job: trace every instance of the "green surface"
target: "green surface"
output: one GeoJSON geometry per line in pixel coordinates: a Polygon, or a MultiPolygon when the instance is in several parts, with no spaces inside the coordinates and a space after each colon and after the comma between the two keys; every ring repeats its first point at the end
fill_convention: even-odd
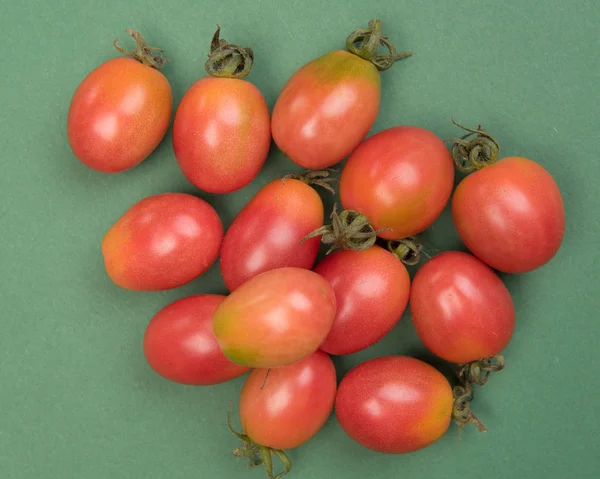
{"type": "MultiPolygon", "coordinates": [[[[139,29],[152,46],[163,46],[172,62],[163,70],[173,86],[175,106],[191,83],[203,75],[203,63],[216,22],[222,25],[224,39],[254,47],[256,62],[250,79],[262,90],[271,108],[286,79],[302,64],[334,48],[341,48],[347,33],[376,16],[383,19],[384,29],[400,49],[412,49],[416,55],[382,74],[382,106],[374,131],[402,123],[430,128],[443,138],[456,134],[449,117],[471,125],[480,122],[501,141],[503,155],[523,155],[541,162],[556,178],[566,202],[568,227],[563,247],[552,263],[533,273],[505,278],[516,303],[518,322],[514,339],[506,350],[508,366],[478,394],[474,407],[490,430],[486,435],[467,428],[459,445],[454,425],[443,439],[425,451],[405,456],[383,456],[362,449],[345,436],[333,417],[315,439],[291,453],[295,478],[433,478],[596,478],[600,467],[597,357],[600,328],[598,282],[600,224],[597,204],[600,179],[598,101],[600,70],[597,28],[600,12],[594,1],[538,0],[415,2],[400,0],[344,2],[290,1],[216,2],[139,0],[95,2],[11,2],[0,0],[0,27],[3,37],[0,101],[2,169],[0,176],[0,291],[2,308],[0,342],[0,475],[3,479],[130,478],[263,478],[263,470],[249,471],[229,454],[237,442],[225,428],[226,405],[237,395],[243,379],[212,388],[182,387],[155,376],[146,365],[140,345],[146,323],[158,309],[178,297],[201,292],[225,292],[216,265],[203,277],[177,290],[151,294],[126,292],[111,284],[104,271],[98,244],[104,232],[125,209],[146,195],[169,191],[195,192],[176,166],[169,135],[151,158],[130,172],[110,177],[87,169],[71,155],[64,128],[69,101],[77,85],[90,70],[115,55],[110,42],[126,28],[139,29]]],[[[226,224],[263,184],[295,169],[275,148],[262,173],[250,186],[232,195],[216,197],[198,193],[216,207],[226,224]]],[[[336,360],[340,374],[367,357],[391,353],[407,353],[427,358],[407,314],[394,331],[379,344],[361,353],[336,360]]],[[[440,251],[460,246],[447,211],[423,238],[440,251]]]]}

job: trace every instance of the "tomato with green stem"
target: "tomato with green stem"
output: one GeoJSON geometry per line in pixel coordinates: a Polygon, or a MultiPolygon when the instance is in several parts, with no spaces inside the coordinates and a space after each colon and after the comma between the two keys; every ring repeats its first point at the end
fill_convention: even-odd
{"type": "Polygon", "coordinates": [[[212,315],[225,296],[209,294],[200,294],[179,299],[161,309],[152,319],[146,329],[143,341],[143,349],[147,362],[156,373],[171,381],[189,385],[214,385],[236,378],[248,372],[249,368],[232,363],[223,355],[212,329],[212,315]]]}
{"type": "Polygon", "coordinates": [[[334,50],[304,65],[286,83],[273,109],[272,122],[273,139],[277,145],[293,162],[307,169],[323,169],[338,163],[350,154],[367,135],[377,117],[380,101],[380,71],[387,70],[395,61],[408,57],[410,53],[396,53],[395,47],[382,33],[380,20],[374,18],[366,29],[359,29],[351,33],[346,42],[347,51],[334,50]],[[379,46],[389,49],[389,54],[378,54],[379,46]]]}
{"type": "Polygon", "coordinates": [[[140,291],[154,291],[175,288],[189,282],[202,274],[216,261],[223,236],[223,227],[217,212],[205,201],[192,195],[181,193],[164,193],[147,197],[137,202],[126,211],[106,233],[101,244],[101,248],[107,273],[114,283],[126,289],[140,291]]]}
{"type": "Polygon", "coordinates": [[[511,340],[515,326],[515,308],[509,291],[494,271],[476,257],[464,252],[448,251],[434,257],[423,264],[414,277],[410,295],[410,310],[414,326],[420,339],[429,350],[444,360],[461,365],[460,375],[468,375],[469,382],[485,383],[489,372],[500,369],[504,363],[503,358],[498,356],[511,340]]]}
{"type": "Polygon", "coordinates": [[[452,201],[452,214],[455,226],[462,240],[471,252],[494,269],[508,273],[523,273],[537,269],[549,262],[558,252],[565,234],[565,210],[560,190],[550,173],[539,164],[527,158],[514,156],[499,159],[499,143],[480,127],[472,129],[457,125],[468,131],[466,135],[455,140],[452,149],[452,154],[458,169],[463,172],[473,172],[461,181],[455,190],[452,201]]]}
{"type": "Polygon", "coordinates": [[[68,114],[67,129],[69,144],[76,157],[89,168],[106,173],[116,173],[132,168],[140,163],[152,153],[166,134],[172,113],[172,93],[170,85],[165,76],[159,71],[167,61],[162,55],[162,50],[149,47],[140,34],[133,30],[127,30],[136,41],[136,48],[132,53],[119,46],[116,39],[114,44],[118,51],[132,58],[115,58],[104,63],[91,72],[78,87],[71,101],[68,114]],[[155,56],[156,50],[161,54],[155,56]]]}
{"type": "Polygon", "coordinates": [[[271,139],[270,116],[265,99],[257,87],[244,79],[250,72],[253,63],[254,55],[251,49],[232,44],[219,38],[220,30],[218,26],[212,40],[210,54],[205,66],[209,76],[198,80],[185,94],[176,112],[173,129],[173,148],[179,166],[189,181],[202,190],[213,193],[227,193],[238,190],[251,182],[261,169],[268,155],[271,139]]]}
{"type": "Polygon", "coordinates": [[[213,328],[218,341],[226,357],[240,365],[258,368],[273,368],[288,365],[307,357],[319,348],[331,329],[336,311],[336,301],[334,292],[328,281],[313,271],[300,268],[288,267],[267,271],[252,278],[233,291],[214,313],[213,328]]]}
{"type": "Polygon", "coordinates": [[[336,370],[329,356],[320,350],[298,362],[281,368],[269,369],[254,369],[247,378],[240,395],[239,412],[243,433],[235,432],[228,414],[228,424],[233,434],[243,441],[243,447],[235,450],[234,455],[248,458],[252,465],[264,464],[269,478],[279,478],[291,471],[291,462],[283,450],[292,449],[306,442],[320,430],[332,413],[336,395],[336,370]],[[278,455],[284,466],[284,471],[277,476],[273,476],[272,454],[278,455]]]}
{"type": "Polygon", "coordinates": [[[451,156],[443,142],[432,131],[412,126],[397,126],[377,133],[362,143],[351,155],[342,172],[340,183],[340,197],[343,208],[358,212],[366,217],[374,229],[379,231],[379,237],[386,239],[398,239],[413,236],[425,230],[440,216],[450,198],[454,182],[454,168],[451,156]]]}
{"type": "Polygon", "coordinates": [[[236,216],[226,232],[220,254],[220,270],[226,286],[231,292],[248,280],[263,272],[284,267],[312,268],[316,260],[320,241],[316,238],[301,242],[304,237],[323,224],[324,212],[323,203],[319,195],[311,185],[320,186],[334,192],[330,184],[334,180],[328,171],[312,171],[302,175],[292,175],[270,182],[257,193],[236,216]]]}
{"type": "Polygon", "coordinates": [[[465,388],[457,387],[454,392],[447,379],[438,370],[424,362],[407,356],[385,356],[368,360],[351,369],[339,384],[335,407],[337,419],[348,436],[364,447],[378,452],[392,454],[403,454],[423,449],[441,438],[447,432],[452,418],[462,426],[470,422],[474,423],[483,431],[484,427],[472,413],[468,403],[471,393],[470,385],[465,388]]]}

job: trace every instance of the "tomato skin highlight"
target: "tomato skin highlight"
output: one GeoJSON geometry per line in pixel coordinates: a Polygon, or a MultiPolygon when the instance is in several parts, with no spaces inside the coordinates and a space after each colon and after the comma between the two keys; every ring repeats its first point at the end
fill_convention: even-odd
{"type": "Polygon", "coordinates": [[[284,87],[273,109],[272,122],[272,132],[275,143],[293,162],[307,169],[322,169],[338,163],[350,154],[367,135],[376,118],[380,101],[380,75],[373,64],[349,52],[337,50],[328,53],[306,64],[293,74],[284,87]]]}
{"type": "Polygon", "coordinates": [[[146,329],[143,342],[144,353],[148,363],[156,373],[171,381],[189,385],[213,385],[225,382],[245,374],[250,369],[232,363],[223,354],[212,331],[212,316],[217,307],[226,297],[221,295],[202,294],[182,298],[161,309],[152,319],[146,329]]]}
{"type": "Polygon", "coordinates": [[[423,264],[414,277],[410,297],[410,310],[416,331],[421,340],[430,351],[449,362],[460,364],[491,357],[501,352],[510,341],[515,327],[515,309],[510,293],[496,273],[480,260],[469,254],[456,251],[449,251],[434,257],[423,264]]]}
{"type": "Polygon", "coordinates": [[[228,289],[232,292],[248,280],[263,272],[284,267],[312,268],[316,260],[320,244],[319,238],[312,238],[301,243],[302,238],[323,225],[324,210],[322,201],[318,193],[310,186],[300,180],[290,179],[273,181],[264,186],[236,216],[227,231],[221,248],[220,259],[221,274],[228,289]]]}
{"type": "Polygon", "coordinates": [[[506,273],[523,273],[539,268],[551,260],[559,250],[565,231],[565,213],[563,200],[559,188],[550,174],[538,163],[522,157],[507,157],[468,176],[461,181],[455,191],[452,202],[452,213],[455,225],[462,240],[473,254],[493,268],[506,273]]]}
{"type": "Polygon", "coordinates": [[[194,83],[184,96],[176,112],[173,129],[173,147],[179,166],[189,181],[202,190],[213,193],[226,193],[238,190],[251,182],[260,171],[268,155],[271,140],[270,115],[263,95],[252,83],[240,79],[205,77],[194,83]]]}
{"type": "Polygon", "coordinates": [[[383,338],[399,321],[407,306],[410,290],[410,277],[404,265],[391,253],[378,246],[373,246],[365,251],[338,250],[328,256],[313,269],[330,282],[335,293],[337,304],[337,311],[333,327],[320,349],[330,354],[338,355],[349,354],[365,349],[383,338]]]}
{"type": "Polygon", "coordinates": [[[204,273],[216,260],[223,236],[223,226],[217,213],[207,202],[194,196],[181,193],[165,193],[147,197],[141,200],[128,209],[107,232],[102,241],[101,248],[107,273],[116,284],[126,289],[141,291],[152,291],[176,288],[194,279],[204,273]]]}
{"type": "Polygon", "coordinates": [[[162,73],[131,58],[116,58],[106,62],[95,69],[84,79],[75,92],[69,108],[67,124],[68,139],[73,153],[83,164],[97,171],[105,173],[116,173],[132,168],[140,163],[152,153],[166,134],[170,121],[172,110],[172,93],[170,84],[162,73]]]}
{"type": "Polygon", "coordinates": [[[284,367],[269,370],[263,369],[255,369],[251,372],[242,389],[239,407],[240,418],[244,431],[256,444],[281,450],[294,448],[304,443],[317,433],[325,423],[333,410],[336,393],[336,372],[332,361],[327,354],[318,351],[298,362],[284,367]]]}
{"type": "Polygon", "coordinates": [[[446,378],[433,367],[419,360],[404,356],[385,356],[366,361],[353,368],[342,380],[339,386],[335,406],[337,418],[345,432],[354,440],[366,448],[383,453],[403,454],[421,449],[433,443],[443,436],[450,424],[453,407],[453,396],[452,389],[446,378]]]}
{"type": "Polygon", "coordinates": [[[288,267],[269,271],[254,277],[232,292],[217,309],[213,318],[213,328],[218,341],[226,357],[237,364],[258,368],[272,368],[284,366],[303,359],[317,350],[331,329],[336,311],[335,295],[330,284],[318,274],[305,269],[288,267]]]}
{"type": "Polygon", "coordinates": [[[355,210],[367,216],[376,230],[390,228],[378,235],[385,239],[397,239],[409,237],[425,230],[440,216],[450,197],[454,183],[454,166],[451,156],[443,142],[431,132],[422,128],[410,126],[398,126],[379,132],[365,141],[354,151],[343,169],[340,181],[340,196],[342,204],[345,209],[355,210]]]}

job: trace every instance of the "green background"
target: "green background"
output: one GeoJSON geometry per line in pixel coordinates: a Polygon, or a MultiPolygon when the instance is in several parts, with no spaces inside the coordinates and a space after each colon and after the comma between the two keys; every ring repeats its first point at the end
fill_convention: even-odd
{"type": "MultiPolygon", "coordinates": [[[[226,225],[261,186],[283,174],[298,170],[274,148],[260,176],[247,188],[227,196],[210,196],[193,189],[180,172],[173,157],[170,134],[149,159],[130,172],[109,176],[86,169],[70,152],[65,126],[70,97],[88,71],[116,55],[111,43],[117,34],[128,47],[124,28],[138,29],[152,46],[162,46],[172,61],[164,70],[173,87],[175,106],[189,86],[200,77],[215,23],[221,23],[225,39],[253,47],[257,57],[250,79],[262,90],[271,108],[285,81],[299,66],[329,50],[343,47],[345,35],[374,17],[382,18],[384,30],[400,49],[411,49],[416,55],[382,74],[382,106],[373,132],[401,123],[428,127],[444,139],[457,134],[450,116],[469,125],[480,122],[501,141],[503,155],[521,155],[540,161],[556,178],[565,198],[568,226],[562,249],[550,264],[530,274],[504,277],[516,303],[518,322],[515,337],[505,352],[509,365],[479,393],[473,406],[490,431],[485,434],[466,428],[459,444],[456,427],[430,448],[407,456],[384,456],[363,449],[346,437],[333,417],[312,441],[291,452],[295,479],[384,477],[439,478],[596,478],[600,467],[597,357],[600,328],[598,282],[600,225],[597,202],[600,179],[598,101],[600,70],[597,29],[600,11],[592,0],[474,0],[422,2],[404,0],[327,2],[322,0],[223,2],[137,0],[93,2],[0,2],[0,28],[3,38],[0,83],[1,153],[0,200],[0,478],[262,478],[263,470],[249,471],[229,453],[238,444],[224,427],[227,402],[236,398],[243,379],[216,387],[194,388],[170,383],[154,374],[145,363],[140,344],[146,324],[156,311],[174,299],[199,292],[224,293],[217,265],[201,278],[179,289],[158,293],[129,293],[111,284],[104,271],[98,244],[103,234],[129,206],[146,195],[178,190],[200,195],[216,207],[226,225]]],[[[340,374],[367,357],[392,353],[412,354],[437,363],[419,344],[407,313],[393,332],[370,350],[335,360],[340,374]]],[[[432,249],[444,250],[461,247],[447,210],[423,238],[432,249]]]]}

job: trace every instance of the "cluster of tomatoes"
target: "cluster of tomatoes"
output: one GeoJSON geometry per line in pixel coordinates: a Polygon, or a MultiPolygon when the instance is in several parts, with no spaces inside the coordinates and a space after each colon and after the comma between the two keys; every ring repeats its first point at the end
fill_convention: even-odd
{"type": "MultiPolygon", "coordinates": [[[[241,392],[239,411],[243,433],[234,432],[244,443],[235,453],[265,466],[269,477],[273,477],[273,455],[280,457],[286,474],[292,466],[283,450],[299,446],[318,432],[334,409],[344,431],[363,446],[384,453],[404,453],[421,449],[444,435],[452,419],[462,426],[470,422],[484,428],[471,411],[472,384],[485,384],[490,372],[504,367],[501,352],[511,339],[516,321],[511,295],[494,270],[510,273],[528,272],[547,263],[559,249],[565,230],[565,213],[560,191],[550,174],[536,162],[522,157],[500,158],[497,141],[478,126],[455,140],[450,150],[433,132],[414,126],[395,126],[365,139],[377,115],[380,98],[380,72],[409,54],[400,54],[382,33],[379,20],[349,35],[345,51],[332,51],[301,67],[284,86],[271,115],[261,92],[244,78],[251,71],[253,50],[225,42],[215,32],[206,69],[209,74],[190,87],[176,110],[173,128],[173,150],[183,173],[197,188],[217,194],[240,190],[258,174],[268,154],[271,139],[294,162],[309,170],[304,175],[290,175],[265,185],[239,213],[225,233],[217,212],[206,202],[190,194],[170,193],[150,196],[134,204],[107,232],[101,244],[107,273],[117,286],[136,291],[153,291],[179,287],[204,273],[218,259],[229,296],[201,294],[180,299],[160,310],[146,328],[143,345],[148,364],[160,375],[178,383],[197,385],[219,384],[250,372],[241,392]],[[439,357],[457,366],[458,385],[453,389],[446,377],[427,363],[405,356],[376,357],[357,366],[338,383],[330,355],[352,354],[375,344],[395,326],[409,304],[413,323],[423,344],[439,357]],[[415,263],[422,248],[415,237],[438,218],[450,200],[455,227],[470,253],[449,250],[426,261],[411,280],[404,263],[415,263]],[[324,204],[313,186],[334,190],[330,167],[349,157],[338,182],[343,211],[331,213],[331,224],[324,225],[324,204]],[[315,266],[321,240],[331,246],[329,255],[315,266]],[[454,188],[455,169],[472,173],[454,188]]],[[[68,118],[68,136],[75,155],[92,169],[114,173],[134,167],[157,148],[171,121],[172,99],[169,83],[159,70],[167,61],[132,30],[137,48],[132,53],[114,45],[131,58],[111,59],[88,75],[74,94],[68,118]]]]}

